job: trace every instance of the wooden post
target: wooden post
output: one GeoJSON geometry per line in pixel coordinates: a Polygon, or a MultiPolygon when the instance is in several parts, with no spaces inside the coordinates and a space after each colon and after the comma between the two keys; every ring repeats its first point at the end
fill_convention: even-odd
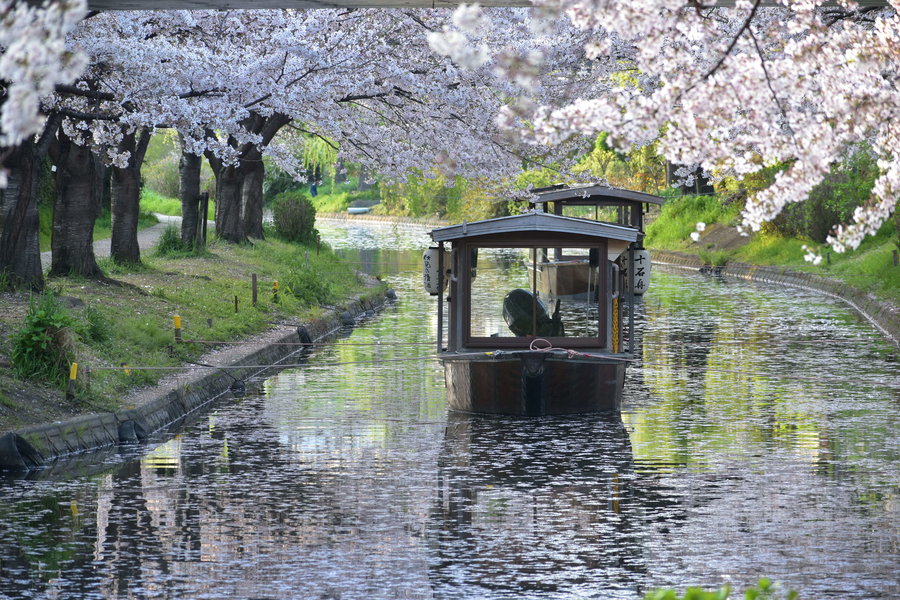
{"type": "Polygon", "coordinates": [[[258,290],[257,283],[257,274],[253,273],[251,276],[252,282],[252,305],[255,306],[257,305],[258,290]]]}
{"type": "Polygon", "coordinates": [[[896,250],[895,248],[892,252],[893,260],[893,266],[897,267],[900,263],[900,251],[896,250]]]}
{"type": "Polygon", "coordinates": [[[175,339],[176,343],[182,342],[181,319],[179,315],[174,315],[173,319],[174,323],[175,339]]]}
{"type": "Polygon", "coordinates": [[[208,192],[200,193],[199,202],[199,217],[196,237],[195,250],[205,249],[207,238],[207,222],[209,198],[208,192]]]}
{"type": "Polygon", "coordinates": [[[238,297],[236,294],[234,297],[234,308],[236,315],[239,311],[238,308],[239,306],[239,302],[238,297]]]}
{"type": "Polygon", "coordinates": [[[66,399],[70,401],[74,399],[75,386],[77,378],[78,368],[78,363],[74,361],[71,365],[70,370],[69,379],[66,392],[66,399]]]}

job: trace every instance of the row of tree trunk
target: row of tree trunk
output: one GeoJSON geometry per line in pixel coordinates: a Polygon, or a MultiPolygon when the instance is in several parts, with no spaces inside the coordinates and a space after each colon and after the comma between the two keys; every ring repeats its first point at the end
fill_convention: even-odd
{"type": "MultiPolygon", "coordinates": [[[[75,274],[90,278],[105,279],[93,253],[93,228],[102,206],[104,185],[109,182],[112,223],[111,256],[119,264],[136,264],[141,260],[137,234],[141,185],[141,167],[152,133],[148,128],[125,133],[117,151],[127,151],[131,154],[126,166],[109,166],[87,146],[78,144],[67,136],[58,117],[50,117],[41,138],[27,141],[14,148],[0,149],[0,159],[8,177],[7,187],[0,190],[0,280],[19,288],[43,289],[44,282],[40,259],[37,191],[43,158],[49,156],[55,168],[54,180],[56,191],[53,214],[51,276],[75,274]]],[[[237,243],[263,236],[263,187],[264,171],[261,148],[253,144],[239,144],[229,140],[239,152],[239,161],[229,165],[210,153],[206,154],[216,177],[216,234],[220,239],[237,243]]],[[[201,221],[201,157],[183,151],[179,167],[182,220],[181,240],[186,247],[196,247],[201,221]]],[[[268,142],[289,119],[277,114],[270,117],[251,117],[245,125],[268,142]]]]}

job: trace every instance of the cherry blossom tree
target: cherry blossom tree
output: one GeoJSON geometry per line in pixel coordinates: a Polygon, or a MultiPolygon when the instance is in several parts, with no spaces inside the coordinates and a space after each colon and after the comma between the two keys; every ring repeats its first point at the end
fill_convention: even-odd
{"type": "Polygon", "coordinates": [[[35,173],[50,142],[48,131],[58,125],[58,120],[47,120],[40,110],[40,99],[52,91],[56,84],[71,82],[85,65],[84,56],[67,48],[65,38],[87,12],[85,0],[60,0],[39,6],[20,0],[0,0],[0,122],[0,272],[13,284],[40,289],[43,285],[39,248],[35,173]]]}
{"type": "MultiPolygon", "coordinates": [[[[749,198],[743,213],[743,228],[754,231],[777,216],[787,203],[800,201],[856,143],[870,143],[878,157],[879,174],[869,202],[856,210],[852,223],[838,224],[827,240],[837,252],[856,247],[866,235],[874,234],[896,208],[900,179],[900,72],[900,21],[895,0],[887,7],[860,7],[848,0],[823,8],[819,2],[791,2],[782,7],[764,7],[762,1],[737,0],[732,8],[717,8],[714,2],[655,0],[637,3],[620,0],[540,0],[536,18],[566,15],[576,27],[592,34],[583,47],[592,62],[619,64],[619,73],[605,94],[554,102],[521,102],[504,107],[497,118],[501,126],[537,145],[555,146],[574,137],[609,132],[608,143],[623,151],[658,137],[661,154],[676,164],[698,163],[712,173],[742,177],[778,163],[786,166],[771,186],[749,198]]],[[[470,62],[478,40],[472,24],[483,18],[478,8],[460,8],[453,27],[432,43],[436,50],[462,63],[470,62]]],[[[511,81],[521,78],[520,72],[494,57],[494,63],[511,81]]],[[[811,251],[806,258],[818,262],[820,257],[811,251]]]]}

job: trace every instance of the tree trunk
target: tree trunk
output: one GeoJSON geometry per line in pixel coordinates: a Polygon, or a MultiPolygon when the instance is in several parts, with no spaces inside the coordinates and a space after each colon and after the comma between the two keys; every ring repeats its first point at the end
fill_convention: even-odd
{"type": "Polygon", "coordinates": [[[260,239],[264,239],[263,224],[263,185],[265,173],[263,162],[259,161],[252,164],[244,178],[242,192],[242,215],[244,232],[249,237],[260,239]]]}
{"type": "Polygon", "coordinates": [[[207,216],[199,214],[200,186],[200,179],[202,159],[197,155],[182,151],[179,167],[179,173],[180,179],[179,192],[182,214],[181,239],[183,244],[187,247],[193,247],[196,239],[200,219],[207,216]]]}
{"type": "Polygon", "coordinates": [[[137,132],[125,133],[118,150],[131,153],[126,167],[112,167],[111,198],[112,233],[111,238],[111,258],[118,264],[136,264],[141,262],[140,249],[137,233],[140,210],[140,193],[141,189],[140,170],[151,133],[147,130],[142,130],[138,141],[137,132]]]}
{"type": "Polygon", "coordinates": [[[52,261],[50,275],[64,275],[75,274],[90,278],[104,278],[96,262],[93,250],[93,234],[94,224],[99,212],[101,202],[105,166],[89,147],[77,145],[60,130],[58,134],[58,152],[55,152],[57,193],[53,216],[52,251],[52,261]]]}
{"type": "Polygon", "coordinates": [[[241,243],[246,241],[246,235],[243,229],[241,215],[242,192],[244,176],[240,169],[237,165],[230,165],[219,169],[216,178],[216,232],[218,237],[223,240],[234,243],[241,243]]]}
{"type": "Polygon", "coordinates": [[[36,192],[37,165],[39,162],[33,141],[29,140],[10,150],[2,166],[8,169],[8,183],[6,189],[0,189],[0,276],[5,276],[12,286],[42,290],[44,285],[39,246],[39,225],[36,192]]]}

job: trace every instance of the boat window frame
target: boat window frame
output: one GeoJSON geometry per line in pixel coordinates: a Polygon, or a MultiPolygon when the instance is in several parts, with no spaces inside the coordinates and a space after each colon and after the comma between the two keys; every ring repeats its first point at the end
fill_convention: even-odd
{"type": "MultiPolygon", "coordinates": [[[[475,237],[454,241],[453,248],[457,250],[458,282],[457,293],[459,297],[457,318],[459,318],[462,347],[467,348],[500,348],[527,349],[533,339],[545,339],[555,347],[574,348],[608,349],[607,341],[608,333],[607,323],[608,317],[606,302],[598,302],[598,337],[528,336],[521,337],[511,336],[506,337],[472,336],[471,331],[471,278],[462,275],[470,273],[471,249],[476,248],[498,248],[531,249],[538,250],[544,248],[564,247],[597,248],[600,272],[599,283],[599,297],[606,298],[609,293],[607,282],[608,276],[608,240],[604,238],[596,238],[588,236],[567,236],[549,237],[544,234],[537,240],[517,235],[502,234],[495,236],[475,237]]],[[[535,284],[533,279],[531,292],[534,293],[535,284]]],[[[537,253],[532,253],[533,264],[537,253]]]]}

